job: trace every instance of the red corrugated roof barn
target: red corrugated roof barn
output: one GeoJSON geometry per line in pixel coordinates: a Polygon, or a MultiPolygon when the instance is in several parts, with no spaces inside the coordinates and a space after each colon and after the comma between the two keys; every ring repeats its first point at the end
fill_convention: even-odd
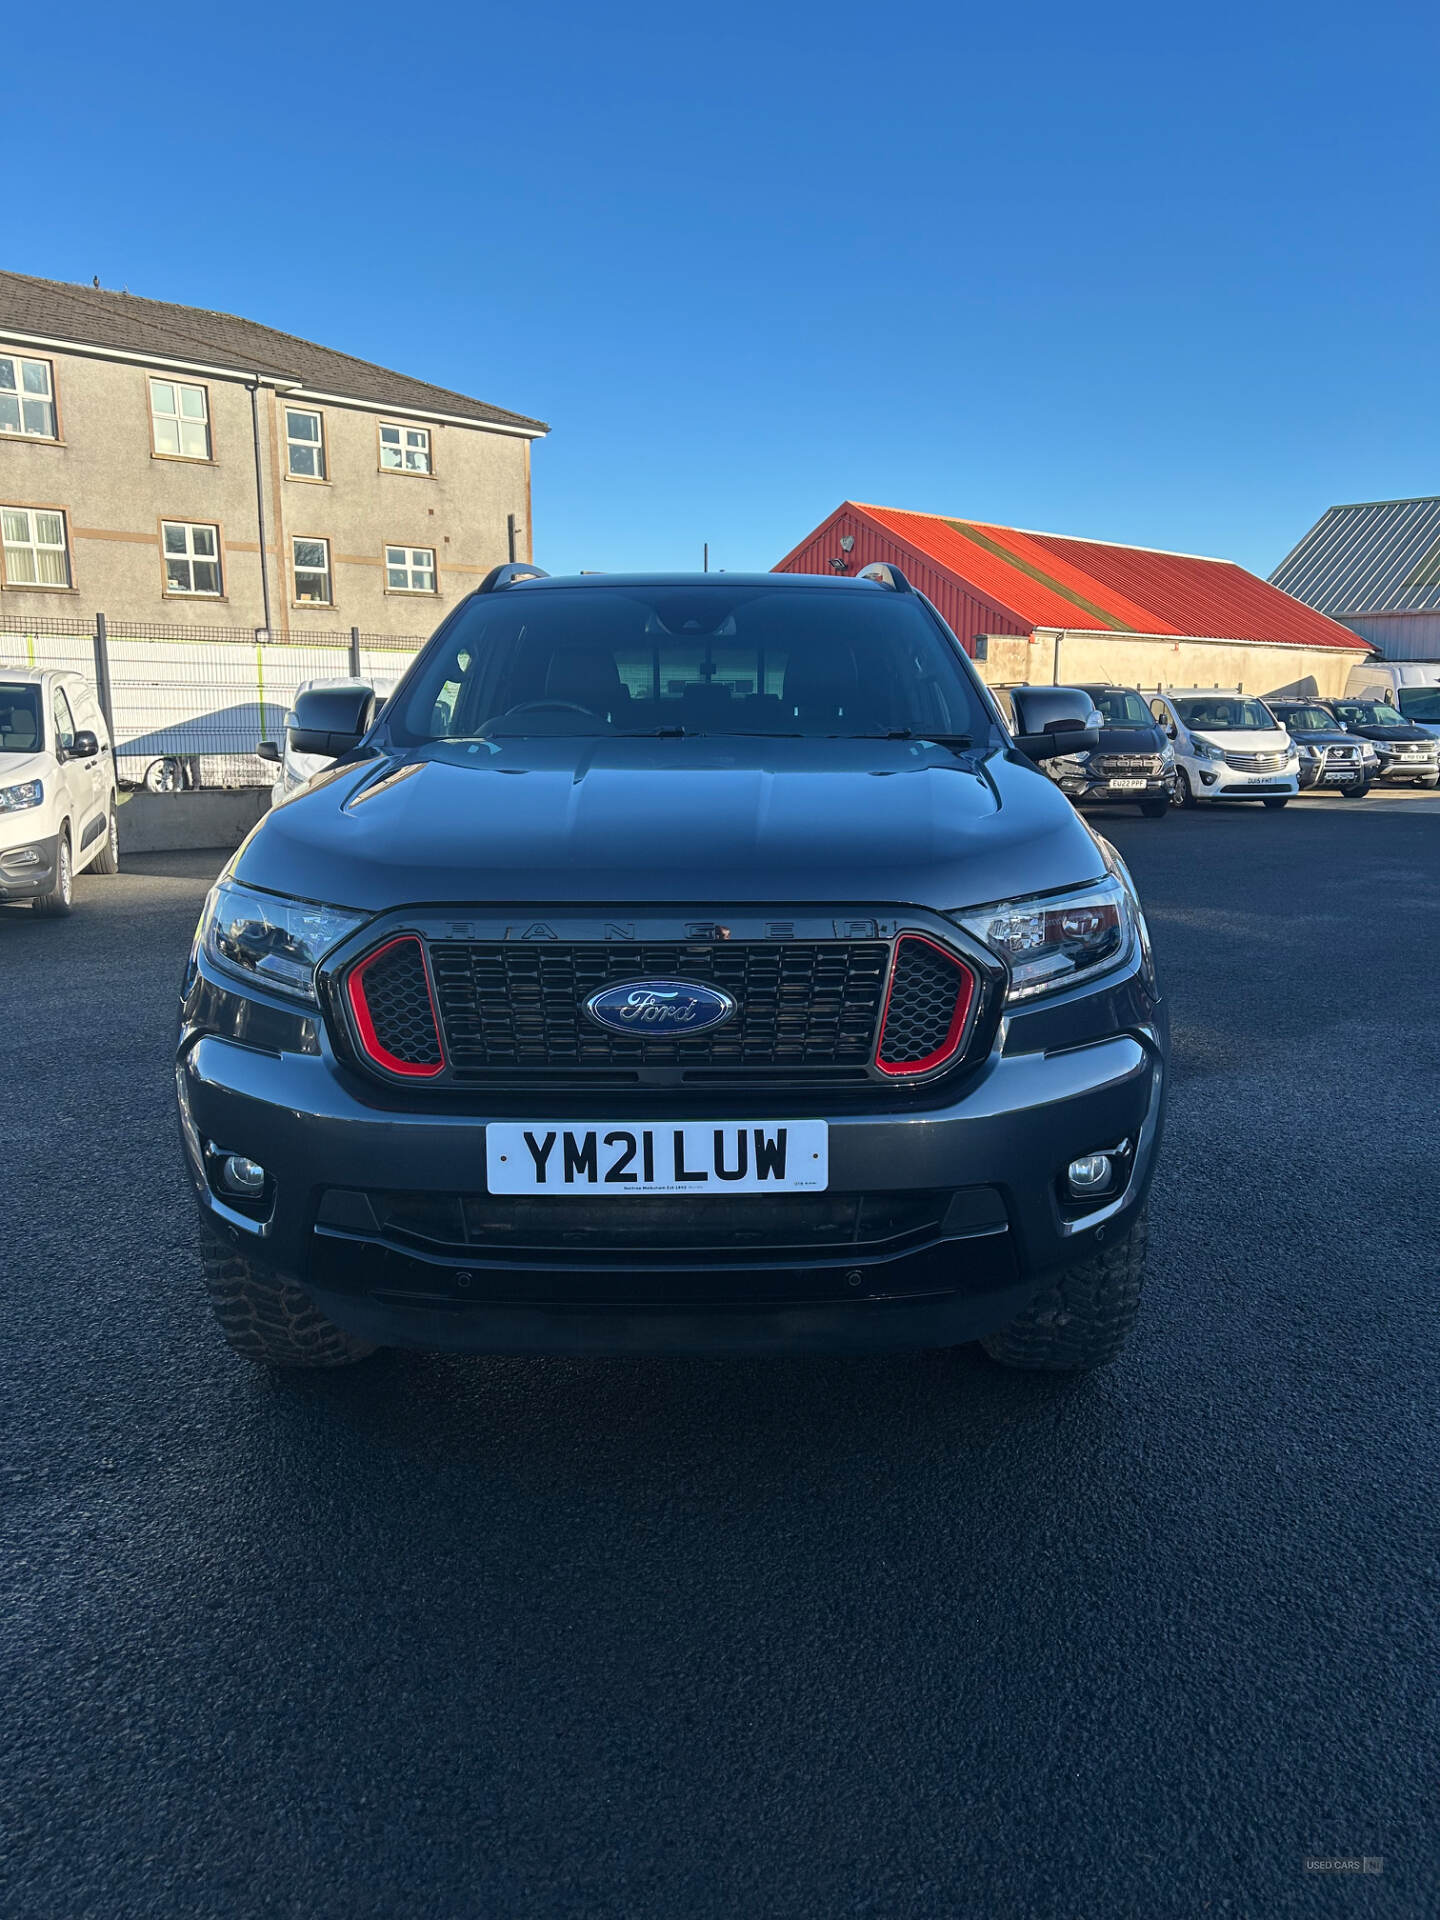
{"type": "MultiPolygon", "coordinates": [[[[929,597],[972,653],[981,634],[994,643],[1009,635],[1032,644],[1062,637],[1068,673],[1089,679],[1106,673],[1130,684],[1183,684],[1192,662],[1197,684],[1217,684],[1216,661],[1226,668],[1219,681],[1245,683],[1259,692],[1267,665],[1292,684],[1341,677],[1369,651],[1354,633],[1232,562],[1013,529],[968,519],[847,501],[777,565],[776,571],[853,574],[880,559],[896,565],[929,597]],[[1096,645],[1085,646],[1083,668],[1073,642],[1126,641],[1126,646],[1101,647],[1106,666],[1096,666],[1096,645]],[[1257,674],[1253,649],[1287,649],[1283,657],[1262,658],[1257,674]],[[1196,647],[1240,650],[1214,653],[1200,661],[1196,647]],[[1169,645],[1135,648],[1145,640],[1169,645]],[[1320,673],[1308,656],[1321,655],[1320,673]]],[[[1022,659],[1016,647],[983,647],[991,678],[1053,678],[1051,653],[1043,647],[1026,672],[995,671],[997,664],[1022,659]]]]}

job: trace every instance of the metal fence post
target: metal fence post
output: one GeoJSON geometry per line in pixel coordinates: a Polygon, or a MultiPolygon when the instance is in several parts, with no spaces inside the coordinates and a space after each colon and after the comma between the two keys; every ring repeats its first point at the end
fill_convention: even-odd
{"type": "Polygon", "coordinates": [[[350,629],[349,650],[349,667],[352,677],[359,679],[362,671],[361,664],[360,630],[356,625],[350,629]]]}
{"type": "Polygon", "coordinates": [[[114,747],[115,729],[109,662],[107,625],[105,614],[96,612],[93,639],[97,699],[114,747]]]}

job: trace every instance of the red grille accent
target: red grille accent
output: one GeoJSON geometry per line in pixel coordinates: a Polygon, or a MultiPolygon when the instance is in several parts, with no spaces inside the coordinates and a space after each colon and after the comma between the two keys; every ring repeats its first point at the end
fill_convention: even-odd
{"type": "Polygon", "coordinates": [[[879,1072],[896,1078],[930,1072],[952,1058],[961,1046],[976,991],[976,980],[972,970],[948,950],[921,934],[907,933],[898,937],[876,1046],[875,1065],[879,1072]]]}
{"type": "Polygon", "coordinates": [[[401,935],[385,943],[360,961],[346,978],[346,991],[364,1053],[388,1072],[411,1077],[433,1077],[444,1071],[445,1062],[432,988],[423,945],[416,935],[401,935]]]}

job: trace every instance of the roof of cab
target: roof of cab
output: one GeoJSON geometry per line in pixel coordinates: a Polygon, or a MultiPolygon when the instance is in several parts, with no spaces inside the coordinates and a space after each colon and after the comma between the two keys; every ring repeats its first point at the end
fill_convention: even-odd
{"type": "Polygon", "coordinates": [[[681,573],[645,572],[610,573],[594,572],[565,576],[538,576],[514,580],[499,590],[505,593],[579,587],[588,589],[623,588],[767,587],[790,591],[800,590],[888,592],[888,588],[876,581],[838,576],[804,575],[767,572],[716,572],[681,573]]]}

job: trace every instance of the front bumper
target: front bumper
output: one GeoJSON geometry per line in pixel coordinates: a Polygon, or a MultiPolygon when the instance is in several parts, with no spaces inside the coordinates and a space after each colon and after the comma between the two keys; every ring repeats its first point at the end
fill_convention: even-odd
{"type": "Polygon", "coordinates": [[[1148,801],[1163,801],[1169,804],[1173,799],[1176,785],[1174,774],[1130,777],[1135,784],[1121,785],[1116,778],[1102,776],[1061,779],[1059,785],[1073,803],[1142,804],[1148,801]]]}
{"type": "Polygon", "coordinates": [[[1299,791],[1299,776],[1295,773],[1245,773],[1214,762],[1199,762],[1191,776],[1197,798],[1204,800],[1244,800],[1283,796],[1292,797],[1299,791]]]}
{"type": "Polygon", "coordinates": [[[56,883],[59,834],[17,840],[15,844],[0,850],[0,903],[28,900],[51,891],[56,883]]]}
{"type": "MultiPolygon", "coordinates": [[[[331,1055],[323,1029],[308,1027],[309,1051],[269,1051],[214,1032],[183,1035],[175,1069],[187,1163],[205,1221],[262,1265],[297,1282],[334,1323],[383,1344],[497,1353],[843,1350],[959,1344],[1007,1323],[1057,1270],[1129,1229],[1148,1189],[1162,1124],[1165,1020],[1139,969],[1003,1023],[991,1055],[928,1106],[825,1114],[830,1132],[830,1193],[873,1201],[934,1199],[933,1217],[895,1235],[804,1243],[751,1232],[689,1233],[687,1245],[646,1245],[643,1228],[622,1247],[604,1244],[589,1221],[574,1236],[550,1232],[543,1247],[504,1241],[511,1217],[486,1189],[485,1108],[477,1097],[404,1104],[409,1094],[369,1082],[331,1055]],[[1114,1191],[1084,1212],[1062,1196],[1059,1175],[1073,1158],[1127,1142],[1130,1149],[1114,1191]],[[245,1155],[276,1171],[255,1218],[218,1196],[211,1182],[217,1150],[245,1155]],[[410,1231],[405,1218],[458,1207],[476,1232],[410,1231]]],[[[627,1125],[697,1117],[656,1095],[640,1109],[626,1100],[627,1125]]],[[[635,1223],[647,1199],[605,1201],[635,1223]]],[[[796,1101],[753,1103],[801,1117],[796,1101]]],[[[695,1201],[692,1223],[721,1202],[695,1201]]]]}
{"type": "Polygon", "coordinates": [[[1327,767],[1318,762],[1302,763],[1298,777],[1299,791],[1336,791],[1348,785],[1367,783],[1374,777],[1363,765],[1342,768],[1333,766],[1327,767]]]}
{"type": "Polygon", "coordinates": [[[1396,760],[1391,757],[1381,759],[1379,766],[1371,775],[1372,781],[1379,783],[1409,783],[1419,780],[1428,782],[1434,780],[1440,771],[1440,761],[1434,758],[1396,760]]]}

